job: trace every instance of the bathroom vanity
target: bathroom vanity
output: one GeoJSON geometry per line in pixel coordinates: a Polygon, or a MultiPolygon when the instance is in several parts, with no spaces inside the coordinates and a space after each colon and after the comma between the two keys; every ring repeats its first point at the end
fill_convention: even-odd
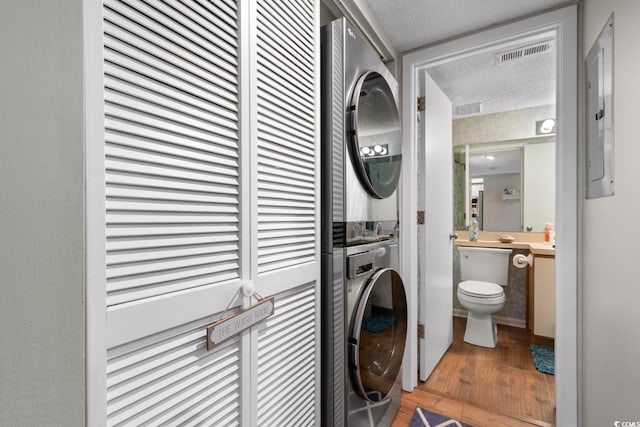
{"type": "Polygon", "coordinates": [[[527,267],[526,282],[526,300],[524,304],[526,311],[526,324],[524,325],[529,332],[532,343],[553,346],[555,334],[555,248],[543,242],[543,233],[511,233],[516,239],[510,243],[503,243],[498,240],[498,236],[503,233],[485,232],[481,231],[477,242],[469,242],[469,233],[465,231],[457,231],[458,238],[453,242],[457,246],[469,246],[499,248],[508,248],[533,255],[533,265],[527,267]]]}

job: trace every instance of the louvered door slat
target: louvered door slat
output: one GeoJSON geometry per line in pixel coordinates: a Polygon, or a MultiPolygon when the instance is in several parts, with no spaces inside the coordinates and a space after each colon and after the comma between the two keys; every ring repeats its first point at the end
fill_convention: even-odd
{"type": "MultiPolygon", "coordinates": [[[[181,180],[164,177],[156,177],[143,174],[123,173],[114,172],[110,173],[109,180],[114,186],[127,187],[138,185],[153,190],[177,191],[182,189],[196,194],[210,192],[220,195],[237,195],[236,181],[232,180],[228,181],[227,185],[222,184],[189,180],[181,180]]],[[[112,219],[115,221],[125,222],[123,218],[129,218],[122,215],[112,219]]],[[[163,218],[159,213],[156,217],[150,218],[151,222],[158,222],[158,218],[163,218]]],[[[225,206],[223,204],[215,206],[221,208],[225,206]]],[[[233,210],[227,210],[227,212],[233,212],[233,210]]]]}
{"type": "Polygon", "coordinates": [[[236,53],[231,53],[226,57],[217,50],[210,32],[203,29],[184,17],[172,11],[168,13],[163,13],[160,9],[168,10],[161,2],[146,2],[138,0],[117,1],[104,2],[110,8],[121,11],[124,15],[132,17],[132,20],[150,28],[155,32],[166,37],[171,41],[175,41],[179,40],[183,43],[189,43],[188,50],[193,52],[213,54],[212,63],[220,59],[232,60],[236,53]]]}
{"type": "Polygon", "coordinates": [[[117,15],[109,14],[106,18],[113,21],[104,27],[105,37],[109,44],[111,49],[132,57],[153,66],[163,63],[161,68],[168,67],[177,74],[190,73],[202,80],[214,83],[221,83],[228,88],[233,88],[232,83],[236,74],[234,57],[226,52],[237,47],[223,42],[217,45],[213,54],[227,60],[213,65],[195,55],[184,54],[178,57],[175,50],[169,54],[160,38],[147,30],[140,28],[141,33],[148,36],[149,40],[142,38],[140,33],[134,33],[124,30],[123,26],[126,22],[121,21],[117,15]],[[205,71],[212,70],[218,71],[218,75],[210,75],[205,71]]]}
{"type": "Polygon", "coordinates": [[[233,338],[207,352],[204,326],[213,321],[216,311],[223,309],[240,281],[241,243],[240,133],[238,12],[236,2],[106,0],[103,7],[105,148],[107,338],[110,345],[107,358],[107,425],[171,425],[207,423],[238,425],[242,418],[241,369],[241,338],[233,338]],[[214,294],[227,300],[202,305],[202,296],[214,294]]]}
{"type": "MultiPolygon", "coordinates": [[[[269,41],[272,45],[280,47],[281,49],[288,50],[294,49],[295,50],[300,49],[300,47],[307,48],[313,48],[313,42],[308,40],[302,40],[298,37],[293,37],[289,39],[283,38],[281,34],[279,34],[280,30],[280,26],[270,22],[273,14],[266,8],[264,8],[259,11],[264,17],[263,23],[265,30],[269,30],[271,36],[269,41]]],[[[307,58],[298,58],[300,62],[309,67],[313,67],[313,63],[307,58]]]]}
{"type": "MultiPolygon", "coordinates": [[[[304,162],[308,163],[313,153],[310,149],[303,144],[296,144],[296,139],[291,137],[289,134],[276,128],[272,128],[262,127],[258,132],[258,139],[267,143],[272,143],[270,150],[275,153],[281,151],[283,147],[292,151],[292,156],[288,159],[288,163],[299,164],[296,160],[300,159],[304,162]]],[[[261,146],[267,148],[266,145],[261,146]]]]}
{"type": "MultiPolygon", "coordinates": [[[[237,139],[237,123],[232,120],[222,120],[218,123],[214,124],[209,121],[209,117],[196,117],[188,112],[184,111],[184,107],[180,110],[168,108],[164,105],[160,106],[159,104],[138,98],[121,92],[109,91],[108,96],[111,102],[110,108],[105,108],[105,113],[109,116],[124,118],[130,121],[141,120],[149,127],[154,126],[154,122],[161,124],[155,127],[162,127],[163,122],[168,124],[189,127],[204,132],[222,136],[233,139],[237,139]]],[[[207,144],[200,144],[202,149],[211,151],[215,151],[207,144]]]]}
{"type": "Polygon", "coordinates": [[[137,77],[154,81],[175,89],[188,95],[191,94],[202,99],[209,99],[216,96],[220,98],[216,103],[221,104],[227,101],[232,103],[237,103],[236,94],[228,85],[221,87],[215,85],[198,79],[185,73],[171,73],[176,70],[166,70],[160,71],[147,65],[140,61],[134,60],[127,56],[115,51],[106,50],[104,55],[105,57],[105,70],[108,75],[123,76],[124,79],[133,80],[137,77]]]}
{"type": "Polygon", "coordinates": [[[313,196],[313,191],[308,188],[302,187],[298,188],[284,185],[280,182],[274,182],[264,181],[262,184],[263,191],[274,191],[278,192],[289,191],[292,197],[296,197],[300,196],[305,198],[313,196]]]}
{"type": "Polygon", "coordinates": [[[273,112],[279,108],[277,106],[272,108],[265,108],[261,109],[262,114],[260,118],[260,124],[268,128],[280,129],[280,130],[285,132],[294,140],[298,140],[313,139],[313,132],[310,132],[303,127],[298,125],[295,121],[286,116],[284,117],[273,112]]]}
{"type": "MultiPolygon", "coordinates": [[[[279,52],[266,44],[263,49],[258,52],[258,65],[265,73],[258,76],[260,83],[268,86],[274,89],[283,89],[283,95],[291,96],[293,94],[294,98],[289,100],[295,107],[307,107],[305,98],[296,99],[295,96],[313,88],[313,81],[306,76],[305,70],[296,68],[292,69],[283,53],[279,52]]],[[[279,93],[275,92],[270,95],[277,97],[279,93]]]]}
{"type": "Polygon", "coordinates": [[[299,58],[288,55],[286,50],[283,52],[281,47],[275,43],[271,42],[269,38],[265,38],[265,40],[260,39],[259,42],[261,48],[258,52],[259,58],[264,60],[259,60],[259,65],[269,68],[273,71],[277,69],[291,77],[295,76],[299,86],[312,86],[313,82],[312,77],[313,67],[299,58]]]}
{"type": "Polygon", "coordinates": [[[224,102],[224,106],[217,105],[211,98],[206,101],[188,94],[181,93],[177,93],[161,83],[136,77],[135,75],[131,74],[132,80],[125,80],[126,75],[124,71],[117,76],[111,75],[105,90],[138,100],[144,100],[150,105],[159,105],[175,111],[180,111],[186,116],[207,120],[208,114],[215,114],[225,126],[233,129],[237,129],[236,117],[237,107],[234,103],[224,102]]]}
{"type": "Polygon", "coordinates": [[[225,263],[224,266],[201,265],[188,268],[135,278],[135,280],[129,278],[125,283],[117,282],[116,280],[112,280],[109,299],[108,302],[112,305],[127,303],[141,300],[153,297],[159,294],[164,294],[181,291],[211,284],[224,282],[236,278],[234,274],[228,272],[229,266],[238,268],[238,263],[225,263]],[[148,288],[153,286],[153,290],[148,288]]]}
{"type": "MultiPolygon", "coordinates": [[[[236,74],[234,69],[237,65],[233,60],[224,50],[217,46],[213,46],[210,53],[217,57],[229,57],[227,62],[218,60],[215,64],[209,64],[195,57],[172,55],[167,52],[163,44],[156,45],[129,32],[125,32],[120,27],[105,25],[105,41],[108,45],[108,52],[112,53],[117,52],[120,57],[126,56],[132,59],[128,64],[143,64],[148,67],[157,69],[165,73],[173,75],[178,78],[187,79],[204,86],[208,83],[218,84],[223,88],[234,91],[233,83],[236,74]],[[217,75],[207,74],[207,71],[214,71],[218,71],[217,75]]],[[[162,39],[157,41],[162,44],[162,39]]]]}
{"type": "Polygon", "coordinates": [[[301,9],[301,3],[307,3],[307,7],[310,2],[286,2],[282,1],[278,2],[264,2],[260,4],[258,9],[259,13],[267,12],[270,18],[275,19],[282,24],[277,28],[282,28],[289,37],[307,44],[306,48],[313,48],[314,39],[313,34],[309,33],[309,28],[313,28],[313,12],[306,11],[301,9]]]}
{"type": "Polygon", "coordinates": [[[160,259],[168,259],[183,258],[214,253],[234,252],[238,249],[237,244],[228,244],[222,243],[214,245],[194,245],[178,248],[161,249],[155,250],[149,250],[142,252],[131,251],[127,252],[122,251],[116,254],[108,254],[106,260],[109,265],[141,263],[147,261],[154,261],[160,259]]]}
{"type": "Polygon", "coordinates": [[[235,2],[231,0],[223,0],[212,2],[209,0],[197,0],[195,3],[200,7],[208,10],[219,18],[226,22],[229,26],[235,29],[239,28],[236,20],[237,10],[237,6],[235,2]]]}
{"type": "Polygon", "coordinates": [[[314,3],[310,1],[302,2],[295,0],[283,0],[279,3],[287,6],[284,8],[292,11],[296,11],[296,16],[307,21],[307,25],[313,25],[314,9],[314,3]]]}
{"type": "Polygon", "coordinates": [[[259,106],[263,108],[269,108],[274,113],[288,116],[291,120],[304,127],[313,130],[313,127],[309,120],[311,116],[307,113],[299,109],[297,109],[287,103],[281,103],[282,98],[278,94],[274,94],[263,92],[260,99],[258,101],[259,106]]]}
{"type": "MultiPolygon", "coordinates": [[[[155,6],[166,14],[178,18],[177,20],[185,26],[192,28],[196,27],[201,35],[214,44],[219,44],[218,38],[224,38],[224,41],[237,48],[237,42],[235,36],[237,29],[237,25],[231,20],[221,19],[220,15],[211,10],[204,8],[197,2],[183,3],[174,1],[166,3],[157,2],[155,6]],[[216,28],[215,32],[210,31],[211,28],[216,28]]],[[[235,48],[229,52],[235,56],[235,48]]]]}
{"type": "Polygon", "coordinates": [[[219,43],[220,47],[214,47],[207,49],[189,38],[166,27],[154,20],[121,2],[109,2],[104,9],[105,27],[114,30],[127,31],[128,37],[136,37],[147,42],[151,45],[161,46],[169,54],[173,55],[173,59],[180,58],[202,66],[206,69],[214,65],[231,74],[237,74],[235,54],[228,52],[233,52],[236,43],[229,44],[219,43]],[[217,58],[214,53],[218,54],[217,58]]]}
{"type": "MultiPolygon", "coordinates": [[[[285,178],[291,178],[293,182],[299,182],[298,185],[302,186],[306,183],[312,183],[315,181],[313,171],[309,171],[298,167],[288,161],[277,161],[277,154],[272,151],[262,150],[258,150],[262,152],[262,155],[259,159],[259,172],[263,173],[266,175],[276,175],[281,174],[285,178]]],[[[308,163],[309,159],[303,156],[298,156],[302,164],[308,163]]]]}
{"type": "Polygon", "coordinates": [[[106,247],[108,256],[122,254],[124,255],[126,251],[142,253],[146,250],[150,251],[160,249],[186,247],[194,245],[204,245],[208,243],[212,245],[222,243],[237,242],[237,237],[234,231],[233,233],[223,234],[196,236],[180,236],[166,237],[161,240],[155,239],[153,235],[148,238],[138,238],[134,243],[130,240],[111,240],[106,247]]]}
{"type": "Polygon", "coordinates": [[[315,398],[314,387],[314,377],[317,367],[315,363],[316,342],[315,337],[315,324],[317,313],[317,306],[315,284],[309,284],[290,290],[276,297],[275,315],[267,320],[258,337],[258,425],[311,425],[315,420],[313,412],[315,398]]]}
{"type": "MultiPolygon", "coordinates": [[[[198,170],[175,167],[168,162],[164,163],[165,158],[158,156],[148,162],[135,162],[135,172],[131,172],[133,162],[128,159],[125,150],[119,152],[114,152],[112,147],[111,156],[105,159],[106,166],[114,180],[118,180],[120,176],[127,174],[138,177],[152,179],[162,179],[177,183],[181,182],[188,183],[216,183],[221,186],[225,185],[234,186],[238,185],[237,170],[233,168],[224,168],[220,167],[212,168],[206,164],[196,165],[198,170]],[[154,164],[154,160],[160,162],[154,164]]],[[[216,207],[209,206],[208,209],[216,209],[216,207]]],[[[189,164],[187,166],[193,166],[189,164]]]]}
{"type": "MultiPolygon", "coordinates": [[[[204,390],[219,395],[214,399],[210,398],[207,406],[220,406],[219,400],[230,396],[234,397],[230,403],[231,407],[235,407],[237,417],[239,401],[238,381],[240,361],[240,354],[236,340],[208,354],[204,346],[204,340],[199,339],[200,345],[185,355],[175,354],[159,368],[141,372],[134,371],[128,380],[119,379],[116,386],[110,386],[108,392],[109,406],[108,421],[110,425],[139,425],[146,422],[152,422],[175,411],[187,410],[191,400],[204,390]]],[[[135,351],[128,359],[135,365],[141,364],[135,351]]]]}
{"type": "MultiPolygon", "coordinates": [[[[143,168],[156,168],[152,171],[159,176],[184,177],[183,173],[199,172],[221,176],[221,179],[236,178],[238,174],[236,162],[230,162],[227,157],[214,162],[218,156],[209,156],[207,161],[198,161],[190,156],[180,156],[162,153],[168,147],[158,140],[156,150],[144,150],[134,147],[128,147],[128,145],[135,145],[140,138],[129,136],[122,144],[114,142],[121,140],[119,135],[108,137],[112,144],[106,146],[107,166],[115,162],[120,162],[118,171],[135,173],[143,168]],[[179,169],[179,173],[174,172],[179,169]]],[[[183,144],[181,153],[189,153],[183,144]]],[[[143,140],[138,144],[144,146],[147,141],[143,140]]],[[[179,136],[175,136],[174,141],[179,142],[179,136]]]]}
{"type": "Polygon", "coordinates": [[[263,142],[257,150],[260,156],[261,166],[270,167],[275,167],[276,169],[284,169],[288,173],[294,173],[293,177],[297,179],[305,181],[300,183],[301,187],[315,181],[315,174],[313,169],[309,169],[309,166],[313,166],[313,162],[310,161],[311,154],[305,151],[302,145],[296,146],[288,141],[285,133],[280,133],[281,137],[269,136],[263,139],[263,142]],[[271,141],[279,141],[275,144],[271,141]]]}
{"type": "MultiPolygon", "coordinates": [[[[280,101],[275,99],[275,97],[271,97],[273,101],[269,102],[265,102],[261,99],[259,100],[259,104],[264,117],[267,117],[274,122],[282,122],[285,117],[286,123],[293,127],[298,132],[303,134],[307,137],[313,137],[314,133],[313,123],[307,120],[310,117],[299,117],[299,114],[290,114],[291,106],[287,109],[287,104],[284,104],[284,108],[280,105],[280,101]]],[[[267,98],[271,95],[265,92],[264,92],[263,97],[267,98]]]]}

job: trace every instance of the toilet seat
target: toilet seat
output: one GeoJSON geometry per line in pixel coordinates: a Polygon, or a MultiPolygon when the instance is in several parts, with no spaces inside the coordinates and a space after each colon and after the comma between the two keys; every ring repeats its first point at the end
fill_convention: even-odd
{"type": "Polygon", "coordinates": [[[463,294],[469,296],[479,298],[488,298],[499,297],[505,294],[502,287],[496,283],[479,281],[468,280],[459,283],[458,287],[458,291],[463,294]]]}

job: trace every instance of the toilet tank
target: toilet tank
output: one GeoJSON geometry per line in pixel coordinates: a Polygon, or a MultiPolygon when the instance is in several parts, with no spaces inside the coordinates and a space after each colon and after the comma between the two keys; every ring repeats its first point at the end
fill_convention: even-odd
{"type": "Polygon", "coordinates": [[[509,257],[512,251],[511,249],[490,248],[476,247],[465,247],[457,246],[460,256],[461,280],[473,280],[491,282],[496,283],[503,287],[508,285],[509,257]]]}

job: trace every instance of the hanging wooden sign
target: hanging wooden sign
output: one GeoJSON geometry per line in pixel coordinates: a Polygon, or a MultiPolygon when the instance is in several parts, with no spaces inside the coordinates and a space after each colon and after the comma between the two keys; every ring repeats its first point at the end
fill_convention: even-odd
{"type": "Polygon", "coordinates": [[[261,300],[257,303],[239,312],[227,317],[207,326],[207,350],[211,350],[218,344],[269,317],[274,314],[274,297],[272,296],[261,300]]]}

